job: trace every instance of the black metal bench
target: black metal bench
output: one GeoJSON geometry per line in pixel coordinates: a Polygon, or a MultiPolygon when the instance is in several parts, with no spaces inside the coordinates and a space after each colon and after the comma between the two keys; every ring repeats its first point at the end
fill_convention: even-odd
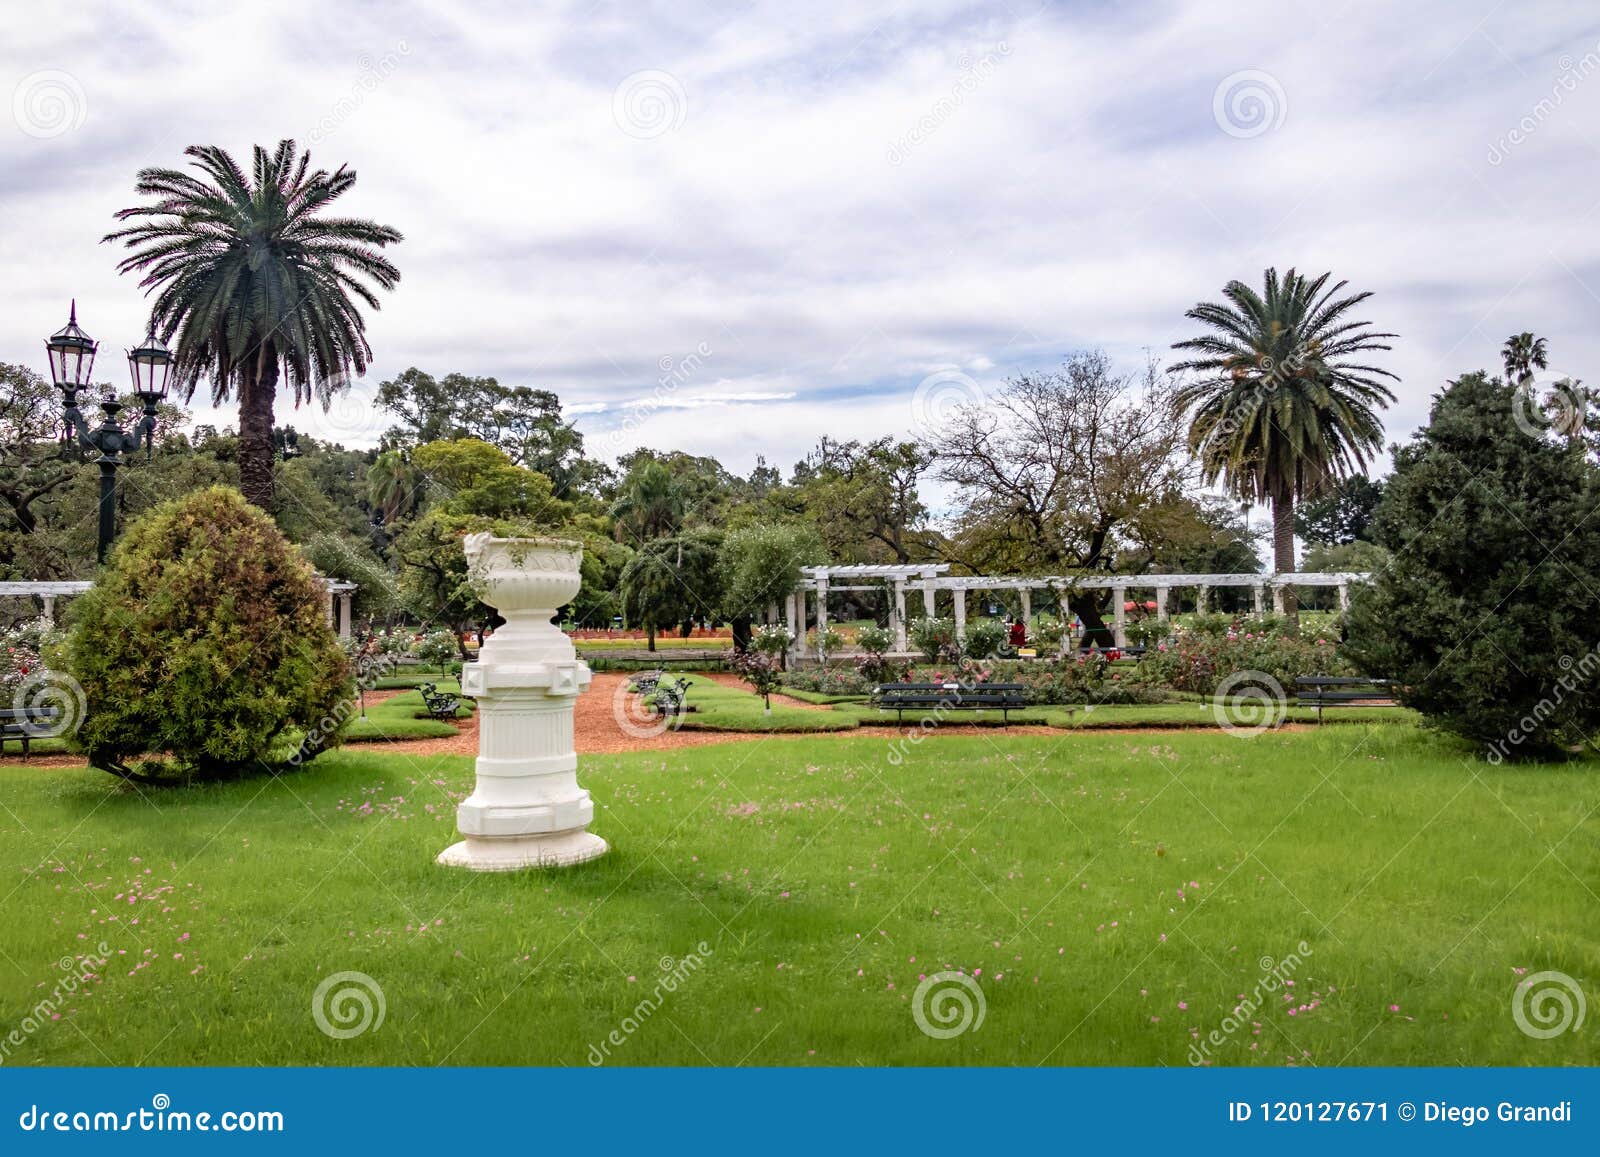
{"type": "Polygon", "coordinates": [[[687,710],[686,703],[687,692],[693,682],[680,677],[676,677],[669,681],[658,681],[650,692],[655,709],[663,716],[675,716],[683,713],[687,710]]]}
{"type": "Polygon", "coordinates": [[[1399,706],[1392,689],[1397,685],[1391,680],[1348,677],[1298,676],[1296,680],[1296,701],[1299,706],[1316,707],[1319,724],[1325,708],[1348,707],[1388,707],[1399,706]]]}
{"type": "Polygon", "coordinates": [[[20,740],[25,760],[30,754],[30,747],[32,739],[53,736],[52,724],[60,717],[60,708],[40,705],[39,707],[0,709],[0,754],[3,754],[5,741],[20,740]]]}
{"type": "Polygon", "coordinates": [[[1020,710],[1029,706],[1029,691],[1024,683],[967,683],[946,682],[942,683],[898,683],[877,685],[873,688],[871,703],[881,711],[894,710],[902,723],[904,711],[910,709],[958,710],[1001,709],[1003,721],[1009,721],[1009,710],[1020,710]]]}
{"type": "Polygon", "coordinates": [[[429,714],[436,720],[455,720],[460,704],[459,697],[440,693],[434,683],[420,683],[419,690],[429,714]]]}
{"type": "Polygon", "coordinates": [[[654,691],[665,674],[662,670],[640,672],[633,677],[629,685],[629,690],[636,694],[648,694],[654,691]]]}

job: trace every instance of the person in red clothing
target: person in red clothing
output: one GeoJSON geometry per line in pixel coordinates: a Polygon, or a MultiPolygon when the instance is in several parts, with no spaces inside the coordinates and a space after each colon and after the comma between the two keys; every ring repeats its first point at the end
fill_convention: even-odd
{"type": "Polygon", "coordinates": [[[1009,635],[1010,645],[1018,650],[1026,645],[1026,625],[1021,619],[1012,620],[1009,635]]]}

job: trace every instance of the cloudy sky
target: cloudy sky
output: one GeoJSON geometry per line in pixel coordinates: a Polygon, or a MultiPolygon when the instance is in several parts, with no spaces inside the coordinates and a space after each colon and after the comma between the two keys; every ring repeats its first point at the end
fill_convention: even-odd
{"type": "Polygon", "coordinates": [[[0,231],[0,358],[45,369],[40,339],[63,323],[69,296],[102,348],[104,374],[122,382],[120,350],[141,335],[143,298],[100,239],[142,165],[178,165],[184,145],[213,142],[235,151],[293,136],[329,166],[348,162],[361,177],[343,208],[402,228],[402,284],[370,322],[375,368],[331,413],[280,413],[280,420],[365,445],[387,422],[369,406],[375,383],[411,365],[555,389],[604,456],[643,444],[715,455],[742,473],[761,455],[786,469],[818,439],[911,431],[934,399],[993,389],[1009,372],[1049,366],[1074,347],[1103,346],[1130,369],[1191,331],[1182,311],[1269,264],[1328,270],[1375,294],[1366,316],[1402,336],[1387,362],[1403,379],[1389,434],[1408,434],[1447,375],[1494,366],[1505,335],[1530,328],[1550,339],[1553,369],[1600,381],[1600,11],[1589,4],[1427,0],[1401,5],[1288,0],[1244,4],[1180,3],[762,3],[562,4],[414,3],[37,0],[0,44],[0,231]]]}

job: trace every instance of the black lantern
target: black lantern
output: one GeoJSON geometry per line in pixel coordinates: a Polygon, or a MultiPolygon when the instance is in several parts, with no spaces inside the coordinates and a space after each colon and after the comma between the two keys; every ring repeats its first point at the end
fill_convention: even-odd
{"type": "Polygon", "coordinates": [[[97,561],[104,563],[114,534],[115,512],[115,472],[125,456],[143,446],[149,455],[152,446],[159,402],[166,397],[173,354],[151,329],[144,343],[127,353],[135,393],[142,403],[143,417],[131,430],[124,430],[117,419],[123,405],[110,390],[98,405],[103,415],[100,426],[93,427],[77,405],[77,394],[89,384],[97,345],[77,324],[74,300],[68,325],[46,340],[53,382],[61,390],[68,439],[75,439],[84,448],[96,453],[100,474],[97,561]]]}
{"type": "Polygon", "coordinates": [[[78,326],[74,299],[71,305],[69,323],[46,340],[53,383],[70,397],[89,382],[98,345],[78,326]]]}
{"type": "Polygon", "coordinates": [[[127,352],[128,361],[135,395],[148,404],[161,402],[167,395],[173,355],[169,349],[154,333],[152,329],[141,346],[127,352]]]}

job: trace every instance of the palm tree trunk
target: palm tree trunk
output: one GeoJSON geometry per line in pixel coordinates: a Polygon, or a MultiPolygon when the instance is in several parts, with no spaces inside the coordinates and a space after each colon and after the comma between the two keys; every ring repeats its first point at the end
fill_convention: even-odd
{"type": "Polygon", "coordinates": [[[261,347],[256,357],[247,359],[242,369],[239,403],[239,463],[241,488],[246,499],[263,510],[271,512],[274,497],[273,442],[274,405],[278,368],[274,351],[269,343],[261,347]]]}
{"type": "MultiPolygon", "coordinates": [[[[1297,569],[1294,548],[1294,496],[1292,491],[1283,491],[1273,498],[1273,524],[1274,570],[1279,573],[1292,573],[1297,569]]],[[[1298,634],[1298,597],[1294,586],[1285,586],[1282,592],[1284,614],[1288,621],[1289,634],[1298,634]]]]}

